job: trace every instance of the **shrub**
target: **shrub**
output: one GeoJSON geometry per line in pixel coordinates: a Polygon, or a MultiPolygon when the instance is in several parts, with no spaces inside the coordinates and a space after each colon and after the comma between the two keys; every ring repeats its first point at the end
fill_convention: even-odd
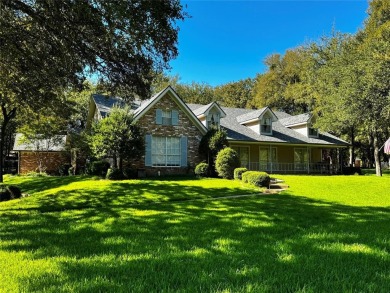
{"type": "Polygon", "coordinates": [[[241,167],[239,168],[234,169],[234,179],[242,180],[242,174],[248,171],[247,168],[241,167]]]}
{"type": "Polygon", "coordinates": [[[248,183],[259,187],[268,187],[270,182],[270,177],[266,172],[254,171],[248,171],[242,174],[242,180],[244,183],[248,183]]]}
{"type": "Polygon", "coordinates": [[[6,186],[8,185],[2,185],[0,188],[0,201],[5,201],[13,199],[21,198],[22,196],[21,189],[16,186],[12,185],[6,186]]]}
{"type": "Polygon", "coordinates": [[[124,178],[129,179],[134,179],[138,177],[138,173],[136,169],[128,167],[123,170],[123,172],[124,178]]]}
{"type": "Polygon", "coordinates": [[[59,167],[58,171],[60,176],[64,176],[69,175],[69,168],[72,166],[69,164],[63,164],[59,167]]]}
{"type": "Polygon", "coordinates": [[[220,176],[227,179],[233,179],[234,177],[234,169],[238,168],[241,164],[238,153],[234,150],[231,148],[227,147],[220,151],[217,155],[215,166],[218,174],[220,176]]]}
{"type": "Polygon", "coordinates": [[[101,160],[97,161],[90,162],[86,172],[90,175],[96,175],[104,177],[107,173],[107,169],[108,170],[110,166],[109,162],[101,160]]]}
{"type": "Polygon", "coordinates": [[[203,162],[199,163],[195,168],[195,171],[194,171],[197,176],[202,177],[207,177],[208,173],[208,171],[209,167],[207,163],[203,162]]]}
{"type": "Polygon", "coordinates": [[[114,168],[112,169],[110,168],[107,170],[106,179],[113,180],[120,180],[124,178],[123,173],[121,170],[114,168]]]}

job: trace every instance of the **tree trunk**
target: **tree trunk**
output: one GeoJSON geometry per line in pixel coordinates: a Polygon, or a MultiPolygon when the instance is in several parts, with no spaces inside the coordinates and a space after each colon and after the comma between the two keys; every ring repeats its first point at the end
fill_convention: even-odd
{"type": "Polygon", "coordinates": [[[0,162],[0,183],[4,182],[3,181],[3,177],[4,159],[4,153],[5,139],[7,127],[10,121],[15,117],[16,113],[16,108],[14,108],[8,112],[6,107],[4,103],[1,106],[1,107],[3,118],[0,131],[1,131],[0,136],[0,157],[1,155],[0,162]]]}
{"type": "Polygon", "coordinates": [[[374,132],[374,142],[373,140],[374,148],[374,155],[375,161],[376,175],[378,176],[382,176],[382,173],[380,161],[379,148],[380,148],[378,138],[377,132],[375,130],[374,132]]]}

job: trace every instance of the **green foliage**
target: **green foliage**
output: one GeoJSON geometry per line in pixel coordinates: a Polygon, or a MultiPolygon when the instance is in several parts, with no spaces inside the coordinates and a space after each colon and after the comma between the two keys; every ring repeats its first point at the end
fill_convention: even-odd
{"type": "Polygon", "coordinates": [[[7,201],[13,199],[17,199],[22,197],[22,194],[20,188],[14,185],[2,185],[4,184],[0,185],[0,201],[7,201]]]}
{"type": "Polygon", "coordinates": [[[242,174],[248,171],[248,169],[243,167],[238,167],[240,168],[235,168],[234,171],[234,179],[241,180],[242,180],[242,174]]]}
{"type": "Polygon", "coordinates": [[[97,161],[93,161],[89,163],[88,162],[87,170],[87,174],[91,175],[95,175],[104,177],[107,173],[107,169],[108,170],[110,166],[109,162],[103,160],[99,160],[97,161]]]}
{"type": "Polygon", "coordinates": [[[222,85],[215,87],[215,95],[217,99],[222,105],[226,107],[241,108],[249,108],[253,97],[253,90],[255,83],[256,79],[248,78],[236,82],[232,82],[222,85]]]}
{"type": "Polygon", "coordinates": [[[216,170],[219,176],[226,179],[233,179],[234,177],[234,169],[238,168],[241,164],[238,153],[234,150],[231,148],[227,147],[220,151],[217,156],[215,164],[216,170]]]}
{"type": "MultiPolygon", "coordinates": [[[[89,139],[91,149],[94,155],[99,158],[109,157],[116,157],[120,159],[120,161],[128,159],[136,159],[142,157],[144,150],[144,137],[139,127],[135,124],[133,115],[129,107],[123,108],[113,108],[110,113],[109,116],[99,121],[93,125],[92,133],[89,139]]],[[[121,163],[118,169],[122,169],[121,163]]]]}
{"type": "Polygon", "coordinates": [[[220,150],[221,150],[228,145],[227,136],[226,131],[222,130],[224,129],[211,128],[208,131],[202,138],[199,145],[199,154],[200,154],[206,157],[210,160],[210,159],[214,160],[214,158],[220,150]]]}
{"type": "Polygon", "coordinates": [[[124,179],[124,175],[122,171],[116,168],[111,169],[110,167],[107,171],[106,178],[106,179],[111,180],[120,180],[124,179]]]}
{"type": "Polygon", "coordinates": [[[258,75],[254,88],[254,97],[250,104],[251,107],[260,108],[267,106],[278,109],[290,114],[299,114],[307,112],[312,107],[313,103],[312,90],[307,81],[310,75],[309,66],[309,53],[306,47],[298,47],[298,48],[287,50],[284,56],[277,54],[270,55],[266,58],[265,63],[268,67],[268,71],[262,75],[258,75]]]}
{"type": "Polygon", "coordinates": [[[254,171],[248,171],[242,174],[242,180],[244,183],[248,183],[259,187],[268,187],[270,183],[270,177],[266,172],[254,171]]]}
{"type": "Polygon", "coordinates": [[[204,162],[202,162],[197,165],[196,165],[194,173],[198,176],[201,177],[207,177],[209,172],[209,165],[206,163],[204,162]]]}
{"type": "Polygon", "coordinates": [[[71,164],[64,164],[60,166],[58,171],[60,176],[66,176],[70,174],[70,171],[69,171],[71,167],[71,164]]]}

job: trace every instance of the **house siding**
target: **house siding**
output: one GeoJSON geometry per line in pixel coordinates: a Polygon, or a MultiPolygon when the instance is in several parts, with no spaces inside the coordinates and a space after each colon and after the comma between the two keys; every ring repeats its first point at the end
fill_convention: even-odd
{"type": "MultiPolygon", "coordinates": [[[[49,174],[58,174],[59,167],[64,164],[70,164],[70,159],[69,155],[65,152],[40,152],[39,155],[42,159],[45,170],[49,174]]],[[[19,174],[25,174],[29,172],[33,172],[38,171],[38,153],[29,151],[19,151],[19,174]]]]}
{"type": "Polygon", "coordinates": [[[202,137],[202,135],[200,131],[175,102],[168,94],[164,96],[139,119],[137,123],[139,127],[143,130],[144,134],[172,137],[181,137],[186,136],[188,139],[187,146],[187,159],[188,165],[185,167],[151,167],[145,166],[145,156],[140,160],[136,160],[129,162],[133,168],[145,170],[145,176],[152,176],[172,174],[181,174],[192,173],[195,167],[201,160],[201,158],[198,153],[199,143],[202,137]],[[178,111],[178,125],[162,125],[156,124],[156,110],[159,109],[169,111],[178,111]]]}

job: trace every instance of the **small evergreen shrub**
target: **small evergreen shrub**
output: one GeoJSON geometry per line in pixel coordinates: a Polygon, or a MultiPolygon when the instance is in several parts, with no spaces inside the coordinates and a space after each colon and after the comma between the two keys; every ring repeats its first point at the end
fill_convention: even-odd
{"type": "Polygon", "coordinates": [[[234,179],[241,180],[242,180],[242,174],[248,171],[247,168],[241,167],[234,169],[234,179]]]}
{"type": "Polygon", "coordinates": [[[242,180],[244,183],[248,183],[259,187],[268,187],[270,183],[270,177],[266,172],[254,171],[248,171],[242,174],[242,180]]]}
{"type": "Polygon", "coordinates": [[[226,179],[233,179],[234,177],[234,169],[238,168],[241,164],[238,153],[234,150],[228,147],[223,149],[217,154],[217,156],[215,164],[216,170],[219,176],[226,179]]]}
{"type": "Polygon", "coordinates": [[[107,170],[106,179],[113,180],[120,180],[124,178],[122,171],[118,169],[114,168],[112,169],[110,168],[107,170]]]}
{"type": "Polygon", "coordinates": [[[104,177],[107,173],[107,169],[108,170],[110,166],[109,162],[101,160],[97,161],[94,161],[90,163],[89,162],[87,173],[90,175],[95,175],[104,177]]]}
{"type": "Polygon", "coordinates": [[[196,175],[200,177],[207,177],[208,173],[208,171],[209,167],[207,163],[203,162],[202,162],[197,165],[196,164],[195,171],[194,170],[195,174],[196,175]]]}

